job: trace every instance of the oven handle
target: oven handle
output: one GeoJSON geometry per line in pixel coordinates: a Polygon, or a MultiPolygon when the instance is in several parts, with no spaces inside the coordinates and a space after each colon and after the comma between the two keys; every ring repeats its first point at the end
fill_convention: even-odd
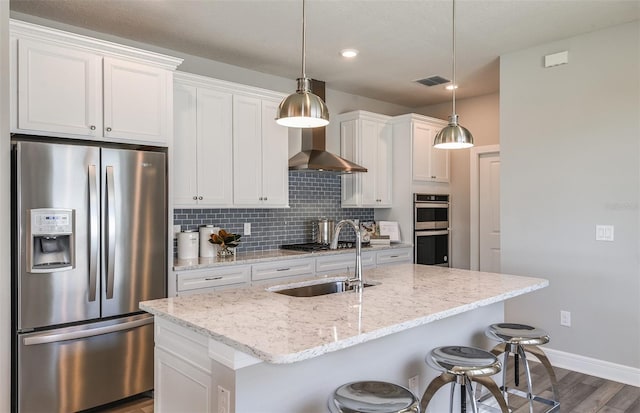
{"type": "Polygon", "coordinates": [[[441,230],[439,231],[415,231],[415,237],[428,236],[447,235],[451,232],[448,230],[441,230]]]}
{"type": "Polygon", "coordinates": [[[414,204],[416,208],[449,208],[449,204],[447,203],[416,203],[418,202],[414,203],[414,204]]]}

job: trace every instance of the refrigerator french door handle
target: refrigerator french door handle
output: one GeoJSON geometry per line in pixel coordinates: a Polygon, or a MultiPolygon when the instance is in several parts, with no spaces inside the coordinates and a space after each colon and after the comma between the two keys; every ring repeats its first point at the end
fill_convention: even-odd
{"type": "Polygon", "coordinates": [[[106,237],[107,250],[106,287],[106,299],[113,299],[114,289],[115,251],[116,241],[116,237],[115,230],[116,226],[115,205],[115,200],[114,175],[113,166],[106,166],[106,188],[107,198],[106,215],[107,225],[105,237],[106,237]]]}
{"type": "Polygon", "coordinates": [[[89,245],[89,301],[96,301],[97,287],[98,260],[99,252],[99,215],[98,192],[96,165],[89,165],[88,169],[89,181],[89,245]]]}
{"type": "Polygon", "coordinates": [[[107,334],[131,329],[153,323],[155,317],[147,317],[147,318],[136,320],[114,325],[84,330],[63,333],[45,334],[32,337],[27,337],[23,338],[23,344],[26,346],[51,343],[85,338],[107,334]]]}

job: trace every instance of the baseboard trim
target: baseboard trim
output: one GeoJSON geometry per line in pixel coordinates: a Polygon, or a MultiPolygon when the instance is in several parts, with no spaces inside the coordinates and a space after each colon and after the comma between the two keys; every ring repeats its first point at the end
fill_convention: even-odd
{"type": "Polygon", "coordinates": [[[570,370],[622,383],[640,387],[640,369],[613,363],[606,361],[583,356],[552,349],[544,345],[543,349],[553,366],[570,370]]]}

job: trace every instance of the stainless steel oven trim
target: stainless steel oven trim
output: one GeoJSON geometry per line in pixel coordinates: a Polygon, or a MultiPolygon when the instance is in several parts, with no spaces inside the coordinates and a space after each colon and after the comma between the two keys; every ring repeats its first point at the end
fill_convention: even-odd
{"type": "Polygon", "coordinates": [[[450,231],[448,230],[437,230],[435,231],[415,231],[415,236],[418,237],[431,236],[446,235],[450,235],[450,231]]]}
{"type": "Polygon", "coordinates": [[[414,204],[416,208],[449,208],[449,203],[447,202],[436,202],[432,201],[426,202],[422,202],[416,201],[414,204]]]}
{"type": "Polygon", "coordinates": [[[448,229],[449,225],[448,221],[430,221],[428,222],[418,222],[414,223],[414,231],[427,230],[437,230],[448,229]]]}

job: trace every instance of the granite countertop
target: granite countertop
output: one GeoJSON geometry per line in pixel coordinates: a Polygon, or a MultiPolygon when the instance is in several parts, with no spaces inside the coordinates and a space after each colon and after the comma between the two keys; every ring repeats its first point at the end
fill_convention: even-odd
{"type": "Polygon", "coordinates": [[[141,302],[140,308],[161,318],[175,323],[269,363],[291,363],[315,357],[428,323],[534,291],[548,286],[548,281],[544,279],[412,264],[398,264],[364,270],[364,279],[382,284],[363,289],[361,293],[347,292],[307,298],[292,297],[267,291],[265,285],[233,290],[141,302]]]}
{"type": "MultiPolygon", "coordinates": [[[[284,259],[314,257],[326,255],[346,254],[349,253],[354,254],[355,248],[343,249],[308,252],[292,250],[273,250],[253,252],[239,252],[235,256],[226,258],[220,258],[216,257],[210,258],[201,258],[184,260],[174,259],[173,271],[181,271],[210,268],[218,266],[251,264],[260,262],[275,261],[284,259]]],[[[405,244],[399,243],[384,246],[379,245],[363,247],[361,252],[384,250],[402,248],[413,248],[412,244],[405,244]]]]}

